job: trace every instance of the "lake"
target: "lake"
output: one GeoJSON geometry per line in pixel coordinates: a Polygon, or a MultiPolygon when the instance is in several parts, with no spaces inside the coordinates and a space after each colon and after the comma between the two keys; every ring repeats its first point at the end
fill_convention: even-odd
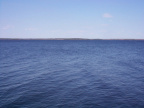
{"type": "Polygon", "coordinates": [[[0,108],[144,108],[144,40],[0,40],[0,108]]]}

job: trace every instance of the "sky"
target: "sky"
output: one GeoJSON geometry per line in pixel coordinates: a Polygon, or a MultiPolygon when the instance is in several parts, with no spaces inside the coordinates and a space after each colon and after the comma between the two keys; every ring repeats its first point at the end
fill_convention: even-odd
{"type": "Polygon", "coordinates": [[[0,0],[0,38],[79,38],[100,39],[144,39],[144,0],[0,0]]]}

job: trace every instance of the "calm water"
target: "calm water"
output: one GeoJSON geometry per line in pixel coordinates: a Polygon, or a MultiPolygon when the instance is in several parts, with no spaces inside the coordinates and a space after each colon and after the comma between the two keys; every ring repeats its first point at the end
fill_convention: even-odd
{"type": "Polygon", "coordinates": [[[92,40],[57,40],[41,41],[37,40],[33,41],[29,41],[19,40],[20,41],[1,40],[0,43],[0,107],[3,108],[144,108],[144,41],[130,41],[92,40]]]}

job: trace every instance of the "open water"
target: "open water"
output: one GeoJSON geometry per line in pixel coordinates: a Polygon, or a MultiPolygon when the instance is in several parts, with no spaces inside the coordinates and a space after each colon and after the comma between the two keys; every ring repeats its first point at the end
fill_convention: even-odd
{"type": "Polygon", "coordinates": [[[139,41],[133,40],[1,40],[0,43],[0,108],[144,108],[144,41],[140,40],[139,41]]]}

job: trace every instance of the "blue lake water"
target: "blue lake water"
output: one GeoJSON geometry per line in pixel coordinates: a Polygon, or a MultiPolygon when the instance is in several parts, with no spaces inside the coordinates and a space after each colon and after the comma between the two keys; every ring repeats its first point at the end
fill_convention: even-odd
{"type": "Polygon", "coordinates": [[[0,43],[0,108],[144,108],[144,41],[128,40],[1,40],[0,43]]]}

